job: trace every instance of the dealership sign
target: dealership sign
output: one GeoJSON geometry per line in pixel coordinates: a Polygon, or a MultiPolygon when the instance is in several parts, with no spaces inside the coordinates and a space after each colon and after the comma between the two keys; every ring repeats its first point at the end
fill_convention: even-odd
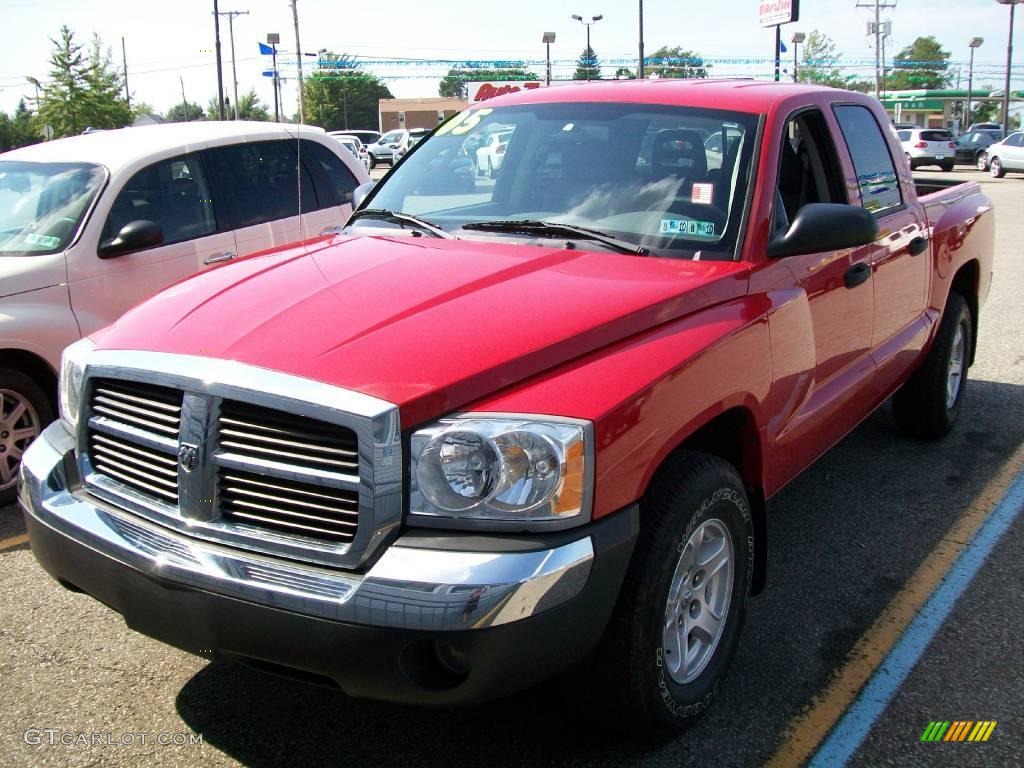
{"type": "Polygon", "coordinates": [[[799,0],[759,0],[759,22],[762,27],[791,23],[799,20],[799,0]]]}
{"type": "MultiPolygon", "coordinates": [[[[467,82],[467,92],[470,103],[476,103],[494,97],[522,91],[546,87],[543,81],[528,81],[507,81],[467,82]]],[[[552,82],[551,86],[569,85],[577,81],[560,80],[552,82]]]]}

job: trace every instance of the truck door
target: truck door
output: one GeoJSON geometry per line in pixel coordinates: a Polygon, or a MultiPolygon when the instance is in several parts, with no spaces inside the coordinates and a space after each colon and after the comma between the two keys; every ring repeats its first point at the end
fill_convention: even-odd
{"type": "MultiPolygon", "coordinates": [[[[860,397],[875,373],[870,354],[874,308],[870,262],[873,246],[792,256],[770,262],[766,270],[788,270],[799,293],[770,317],[773,366],[778,380],[791,389],[771,425],[780,460],[770,470],[782,483],[816,458],[821,446],[837,441],[859,421],[870,406],[860,397]]],[[[848,195],[839,158],[824,114],[814,107],[789,116],[781,142],[773,218],[773,235],[788,230],[803,206],[812,203],[848,203],[848,195]]]]}
{"type": "Polygon", "coordinates": [[[858,184],[857,202],[876,216],[881,231],[870,258],[874,299],[874,318],[871,347],[878,369],[876,384],[881,397],[917,358],[927,338],[928,325],[924,318],[931,268],[928,225],[923,207],[917,200],[909,179],[902,185],[893,154],[893,143],[888,141],[874,115],[864,105],[834,105],[834,112],[855,170],[858,184]]]}

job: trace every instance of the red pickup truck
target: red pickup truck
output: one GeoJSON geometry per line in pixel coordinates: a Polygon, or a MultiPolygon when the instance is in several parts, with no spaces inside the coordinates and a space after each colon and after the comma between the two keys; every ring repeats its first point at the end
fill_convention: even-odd
{"type": "Polygon", "coordinates": [[[992,269],[994,222],[991,203],[974,183],[914,182],[884,111],[866,96],[834,89],[743,81],[663,80],[536,89],[494,98],[450,119],[407,154],[337,235],[248,258],[174,285],[64,353],[60,389],[61,418],[26,451],[19,486],[34,555],[57,580],[110,606],[134,629],[189,651],[332,682],[353,696],[438,704],[477,701],[521,689],[596,654],[608,699],[650,729],[670,732],[690,722],[710,705],[739,642],[747,598],[765,585],[766,501],[891,396],[897,422],[921,438],[937,438],[952,428],[962,403],[992,269]],[[485,176],[474,159],[495,133],[506,147],[500,166],[485,176]]]}

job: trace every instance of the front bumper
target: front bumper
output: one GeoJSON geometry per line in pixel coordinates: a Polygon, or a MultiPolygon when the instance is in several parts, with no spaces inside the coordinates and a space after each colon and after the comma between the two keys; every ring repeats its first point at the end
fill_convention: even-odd
{"type": "Polygon", "coordinates": [[[130,628],[205,657],[227,657],[328,679],[352,695],[406,702],[448,704],[493,698],[537,682],[582,658],[598,641],[618,594],[637,533],[637,509],[632,507],[582,529],[544,536],[404,535],[388,548],[366,573],[359,574],[257,555],[183,536],[100,501],[76,486],[73,441],[59,422],[50,426],[26,453],[22,462],[20,495],[34,554],[43,567],[62,584],[85,592],[122,614],[130,628]]]}

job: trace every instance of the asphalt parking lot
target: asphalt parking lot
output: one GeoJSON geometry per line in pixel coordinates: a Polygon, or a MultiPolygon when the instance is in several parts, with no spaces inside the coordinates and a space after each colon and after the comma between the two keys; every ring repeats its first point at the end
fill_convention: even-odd
{"type": "MultiPolygon", "coordinates": [[[[771,502],[767,592],[752,600],[739,653],[714,709],[686,735],[662,746],[638,745],[604,722],[601,700],[582,700],[572,676],[496,703],[460,710],[428,710],[352,700],[339,693],[267,676],[247,668],[188,656],[127,630],[118,616],[88,597],[63,590],[39,569],[22,538],[24,526],[17,508],[0,509],[0,674],[0,765],[302,766],[307,765],[395,766],[690,765],[738,766],[799,763],[830,705],[843,712],[851,702],[833,691],[845,675],[870,672],[869,659],[887,656],[886,633],[903,636],[899,607],[924,599],[929,563],[947,561],[967,544],[963,520],[981,520],[1010,487],[1024,454],[1024,292],[1024,175],[999,180],[962,168],[954,175],[979,181],[997,206],[996,280],[981,319],[980,342],[961,421],[952,435],[939,444],[911,441],[897,430],[888,407],[881,409],[771,502]],[[96,733],[122,743],[89,745],[60,735],[96,733]]],[[[1024,570],[1024,532],[1017,507],[1007,530],[937,629],[927,649],[879,712],[849,764],[859,766],[1020,766],[1024,749],[1024,570]],[[936,721],[997,721],[985,743],[921,742],[923,730],[936,721]]]]}

